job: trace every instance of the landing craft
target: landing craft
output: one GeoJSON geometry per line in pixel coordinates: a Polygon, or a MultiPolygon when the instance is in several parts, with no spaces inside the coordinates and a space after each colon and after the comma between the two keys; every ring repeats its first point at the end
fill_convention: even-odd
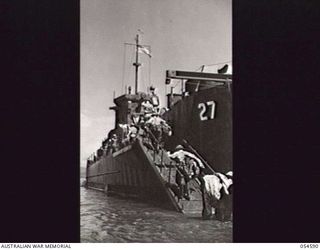
{"type": "MultiPolygon", "coordinates": [[[[86,187],[103,191],[110,195],[119,195],[125,197],[132,197],[156,204],[162,207],[186,213],[201,213],[202,207],[202,197],[199,183],[193,179],[189,182],[190,196],[186,199],[177,195],[177,188],[176,177],[179,171],[167,152],[173,151],[178,144],[183,144],[185,148],[199,157],[205,164],[205,171],[209,174],[215,171],[225,173],[232,170],[232,75],[223,73],[211,73],[170,70],[166,71],[166,82],[171,90],[167,95],[167,108],[158,109],[160,115],[172,129],[172,135],[165,138],[164,143],[153,144],[158,141],[151,132],[146,129],[141,129],[145,113],[141,113],[141,104],[145,101],[153,101],[149,93],[138,92],[138,71],[140,64],[137,56],[143,46],[139,44],[139,34],[136,38],[136,60],[134,65],[136,69],[135,88],[134,94],[130,91],[113,99],[115,106],[109,108],[115,111],[115,128],[109,132],[108,140],[104,141],[102,146],[95,154],[88,158],[86,172],[86,187]],[[137,129],[135,138],[127,138],[128,131],[125,131],[128,124],[135,124],[137,129]],[[180,91],[176,92],[170,84],[171,81],[180,81],[180,91]],[[114,143],[112,148],[108,143],[114,143]]],[[[150,51],[146,50],[145,54],[151,57],[150,51]]],[[[226,72],[228,67],[224,67],[221,72],[226,72]]]]}

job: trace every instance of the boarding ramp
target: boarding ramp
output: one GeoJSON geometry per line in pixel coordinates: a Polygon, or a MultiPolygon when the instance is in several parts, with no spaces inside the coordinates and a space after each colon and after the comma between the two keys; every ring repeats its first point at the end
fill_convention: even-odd
{"type": "MultiPolygon", "coordinates": [[[[166,190],[168,196],[171,202],[173,203],[176,210],[187,214],[192,213],[201,214],[202,210],[202,194],[201,190],[200,183],[197,179],[193,179],[188,182],[189,194],[190,200],[186,200],[185,198],[179,198],[178,193],[179,192],[178,187],[176,183],[176,175],[179,170],[170,158],[167,152],[164,148],[160,146],[157,150],[149,146],[151,145],[146,146],[143,142],[143,140],[139,140],[141,148],[142,148],[156,174],[163,184],[163,186],[166,190]]],[[[149,132],[149,134],[152,138],[153,134],[149,132]]]]}
{"type": "Polygon", "coordinates": [[[188,183],[189,195],[190,201],[179,195],[179,188],[176,182],[176,174],[180,171],[175,164],[170,158],[167,151],[161,145],[157,149],[153,147],[151,143],[146,142],[154,135],[151,133],[145,137],[139,136],[130,144],[110,155],[103,156],[95,162],[89,165],[87,169],[87,187],[103,191],[111,195],[119,195],[124,197],[141,198],[145,201],[160,203],[165,207],[169,209],[188,214],[190,213],[201,214],[202,210],[202,194],[199,179],[191,179],[188,183]]]}

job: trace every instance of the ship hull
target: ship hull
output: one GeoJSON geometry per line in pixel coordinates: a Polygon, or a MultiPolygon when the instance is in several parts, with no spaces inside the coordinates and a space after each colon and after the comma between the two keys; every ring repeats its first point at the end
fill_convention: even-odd
{"type": "MultiPolygon", "coordinates": [[[[178,144],[183,144],[186,150],[196,154],[205,164],[204,174],[211,174],[215,171],[222,173],[232,172],[232,101],[231,84],[204,89],[185,96],[181,96],[180,100],[170,105],[170,110],[164,113],[163,117],[172,128],[172,136],[164,138],[165,144],[160,151],[151,145],[152,151],[144,139],[150,140],[143,135],[138,137],[134,143],[124,147],[112,154],[101,155],[97,150],[98,160],[94,158],[87,167],[87,187],[104,191],[104,193],[137,198],[147,202],[151,202],[159,206],[182,212],[201,212],[202,206],[202,194],[199,181],[193,179],[189,184],[190,189],[182,187],[175,178],[176,173],[179,172],[168,155],[168,150],[173,151],[178,144]],[[187,193],[182,194],[183,190],[190,190],[190,198],[187,193]]],[[[128,95],[119,96],[115,101],[116,106],[111,108],[116,111],[116,124],[132,124],[131,113],[137,109],[137,103],[142,97],[138,95],[128,95]]],[[[117,127],[109,135],[115,134],[117,138],[123,138],[123,131],[117,127]]],[[[221,201],[227,205],[231,202],[221,201]]]]}
{"type": "Polygon", "coordinates": [[[93,164],[87,167],[87,187],[103,191],[110,195],[115,195],[140,199],[167,208],[179,211],[180,210],[162,178],[157,168],[153,163],[152,156],[146,152],[146,151],[138,139],[134,144],[128,146],[110,155],[103,156],[93,164]]]}
{"type": "Polygon", "coordinates": [[[171,150],[174,150],[175,146],[183,143],[184,139],[206,160],[215,171],[225,173],[233,170],[232,163],[232,98],[231,87],[217,87],[215,88],[210,88],[186,97],[176,104],[165,114],[165,118],[172,127],[173,131],[173,136],[169,138],[166,147],[171,150]]]}

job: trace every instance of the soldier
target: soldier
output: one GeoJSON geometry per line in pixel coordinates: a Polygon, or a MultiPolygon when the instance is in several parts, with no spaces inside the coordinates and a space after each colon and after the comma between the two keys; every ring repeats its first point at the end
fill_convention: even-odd
{"type": "Polygon", "coordinates": [[[127,124],[122,124],[120,123],[118,124],[120,129],[119,131],[121,132],[121,144],[124,146],[126,146],[129,141],[129,125],[127,124]]]}
{"type": "Polygon", "coordinates": [[[182,162],[188,163],[188,170],[191,176],[198,176],[203,169],[205,168],[202,162],[197,156],[190,152],[186,151],[182,145],[178,145],[175,149],[175,150],[171,155],[169,152],[169,156],[172,158],[178,158],[179,161],[182,162]]]}
{"type": "Polygon", "coordinates": [[[150,93],[151,91],[150,96],[151,102],[154,108],[155,107],[159,107],[160,105],[160,103],[158,95],[155,94],[155,87],[153,86],[150,87],[150,93]]]}
{"type": "Polygon", "coordinates": [[[154,107],[150,100],[144,100],[143,102],[142,100],[141,107],[140,111],[145,118],[145,119],[149,119],[152,115],[153,114],[155,113],[154,107]]]}
{"type": "Polygon", "coordinates": [[[116,152],[119,148],[118,138],[116,134],[113,134],[110,141],[111,147],[111,151],[112,153],[116,152]]]}
{"type": "Polygon", "coordinates": [[[105,138],[102,142],[102,149],[105,150],[107,149],[108,139],[109,138],[105,138]]]}
{"type": "Polygon", "coordinates": [[[178,187],[179,185],[180,193],[180,199],[182,196],[188,200],[190,200],[189,194],[188,183],[192,178],[198,177],[200,173],[202,168],[204,168],[204,166],[201,160],[193,154],[185,150],[183,146],[182,145],[178,145],[173,153],[168,152],[169,157],[174,160],[177,164],[178,172],[177,170],[176,176],[176,180],[178,187]]]}
{"type": "Polygon", "coordinates": [[[171,135],[172,134],[171,127],[166,123],[167,122],[160,117],[159,118],[159,114],[155,113],[156,114],[153,114],[151,118],[148,119],[145,123],[146,126],[150,131],[152,135],[151,136],[151,140],[153,145],[156,150],[159,150],[160,144],[162,144],[163,134],[166,133],[169,135],[171,135]]]}
{"type": "Polygon", "coordinates": [[[232,172],[229,172],[225,175],[220,173],[216,173],[211,175],[206,175],[203,177],[202,194],[203,203],[202,218],[205,219],[212,219],[212,208],[216,209],[215,210],[215,215],[217,219],[224,221],[231,219],[232,209],[232,198],[230,193],[232,189],[232,172]]]}
{"type": "Polygon", "coordinates": [[[139,129],[139,127],[137,125],[133,124],[132,123],[129,127],[128,138],[130,143],[133,143],[138,135],[139,129]]]}
{"type": "Polygon", "coordinates": [[[232,203],[233,183],[233,179],[232,181],[233,175],[233,173],[234,172],[230,171],[224,175],[220,174],[220,178],[223,178],[222,183],[223,187],[221,190],[221,198],[216,207],[216,218],[221,221],[230,221],[232,217],[232,203]]]}

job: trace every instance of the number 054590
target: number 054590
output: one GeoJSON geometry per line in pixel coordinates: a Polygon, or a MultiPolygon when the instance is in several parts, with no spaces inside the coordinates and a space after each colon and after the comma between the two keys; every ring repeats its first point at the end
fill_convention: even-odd
{"type": "Polygon", "coordinates": [[[318,244],[311,244],[313,243],[309,244],[303,243],[305,244],[300,244],[300,248],[318,248],[318,244]]]}

